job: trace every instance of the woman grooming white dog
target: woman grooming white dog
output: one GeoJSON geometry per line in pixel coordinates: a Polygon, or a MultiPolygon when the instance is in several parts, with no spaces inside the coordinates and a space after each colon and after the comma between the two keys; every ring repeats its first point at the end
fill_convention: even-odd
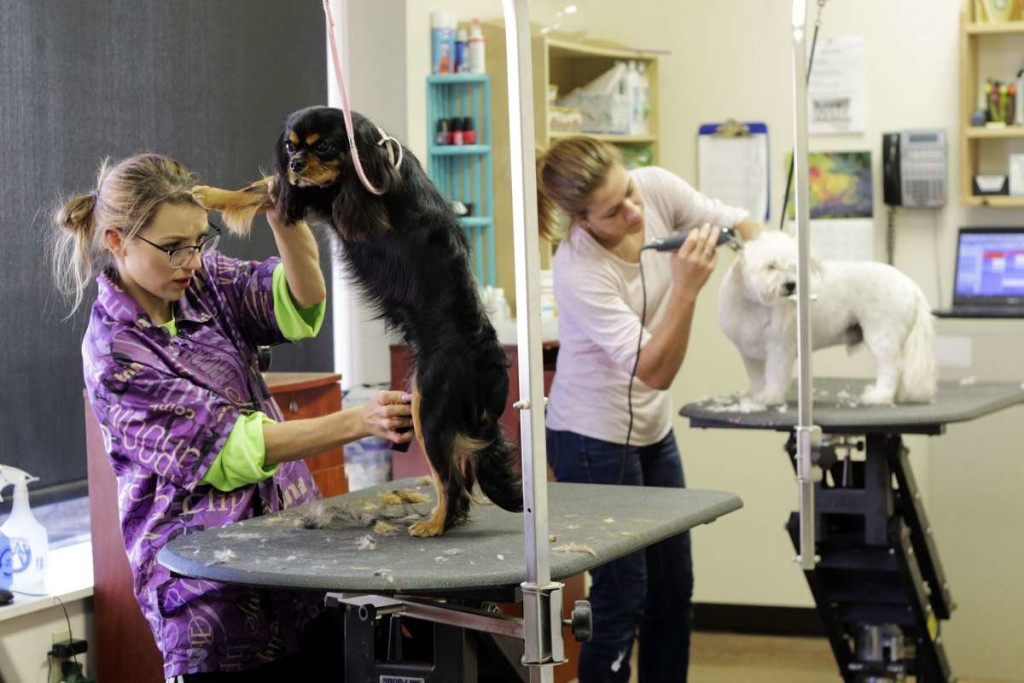
{"type": "MultiPolygon", "coordinates": [[[[557,218],[556,204],[572,221],[554,257],[554,291],[559,310],[560,349],[547,414],[547,455],[558,481],[683,488],[683,469],[671,425],[672,411],[667,391],[686,354],[696,300],[716,263],[717,226],[730,226],[748,238],[757,226],[746,222],[747,213],[703,196],[682,179],[663,169],[650,167],[627,172],[613,146],[590,138],[577,136],[560,139],[538,162],[541,233],[551,238],[557,218]],[[643,280],[640,264],[643,243],[693,228],[677,253],[643,252],[643,280]]],[[[691,623],[692,569],[688,534],[683,534],[592,570],[591,600],[595,637],[582,646],[578,681],[629,681],[632,642],[639,633],[639,681],[646,682],[665,680],[686,681],[691,623]]]]}
{"type": "MultiPolygon", "coordinates": [[[[932,401],[936,390],[934,339],[930,308],[922,291],[910,278],[891,266],[875,262],[811,261],[811,325],[813,349],[843,344],[852,347],[862,342],[869,348],[876,365],[876,382],[865,389],[860,401],[866,404],[919,403],[932,401]]],[[[797,245],[793,237],[781,231],[767,231],[747,243],[725,276],[719,294],[719,313],[722,330],[739,349],[750,379],[749,397],[762,407],[784,403],[790,386],[796,353],[796,308],[791,298],[796,289],[797,245]]]]}

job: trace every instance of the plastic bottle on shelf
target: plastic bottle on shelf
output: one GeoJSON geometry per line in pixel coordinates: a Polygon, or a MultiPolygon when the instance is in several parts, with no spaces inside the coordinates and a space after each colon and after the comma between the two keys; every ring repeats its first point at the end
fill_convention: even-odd
{"type": "Polygon", "coordinates": [[[436,74],[448,74],[454,72],[455,50],[455,34],[457,21],[455,12],[448,10],[437,10],[432,13],[432,28],[431,32],[432,44],[432,71],[436,74]]]}
{"type": "Polygon", "coordinates": [[[465,28],[458,28],[456,35],[455,50],[455,73],[469,73],[468,43],[468,34],[465,28]]]}
{"type": "Polygon", "coordinates": [[[650,80],[646,70],[646,63],[641,60],[638,64],[638,71],[640,79],[641,107],[641,134],[647,134],[650,130],[650,80]]]}
{"type": "Polygon", "coordinates": [[[48,535],[45,528],[36,520],[30,509],[28,497],[27,483],[39,479],[19,469],[8,466],[0,465],[0,492],[8,486],[13,485],[15,491],[11,513],[6,521],[0,528],[0,532],[9,539],[13,579],[12,584],[13,590],[31,593],[45,592],[45,580],[47,568],[48,546],[48,535]]]}
{"type": "Polygon", "coordinates": [[[628,63],[625,81],[626,87],[626,92],[629,103],[629,134],[638,134],[642,133],[642,84],[636,61],[631,59],[628,63]]]}
{"type": "Polygon", "coordinates": [[[481,26],[478,19],[473,18],[470,23],[469,42],[468,46],[469,58],[469,71],[472,73],[486,73],[485,58],[485,44],[481,26]]]}
{"type": "Polygon", "coordinates": [[[542,319],[552,319],[557,317],[557,306],[554,294],[553,271],[549,269],[543,269],[539,271],[539,291],[540,315],[542,319]]]}

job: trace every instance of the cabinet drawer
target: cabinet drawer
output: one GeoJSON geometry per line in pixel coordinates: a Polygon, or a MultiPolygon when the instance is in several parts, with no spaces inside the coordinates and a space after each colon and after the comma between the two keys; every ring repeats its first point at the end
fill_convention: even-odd
{"type": "Polygon", "coordinates": [[[341,410],[341,402],[340,387],[335,386],[317,387],[295,391],[273,392],[273,396],[286,420],[301,419],[323,416],[341,410]]]}
{"type": "MultiPolygon", "coordinates": [[[[273,377],[281,382],[280,386],[270,383],[272,394],[286,421],[320,417],[339,411],[342,405],[340,385],[334,380],[310,385],[309,381],[300,381],[307,376],[298,376],[297,381],[289,382],[289,375],[285,373],[278,373],[273,377]]],[[[343,449],[335,448],[310,457],[305,460],[323,496],[331,497],[345,493],[348,489],[343,467],[344,461],[343,449]]]]}

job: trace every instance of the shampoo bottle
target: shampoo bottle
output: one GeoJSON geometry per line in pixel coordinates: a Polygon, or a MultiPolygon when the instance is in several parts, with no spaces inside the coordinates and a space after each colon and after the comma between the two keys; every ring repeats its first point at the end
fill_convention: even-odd
{"type": "Polygon", "coordinates": [[[0,465],[0,493],[8,486],[14,485],[14,496],[12,510],[7,520],[0,528],[0,533],[9,539],[11,550],[11,566],[13,577],[12,590],[28,593],[44,593],[48,551],[48,536],[46,530],[34,517],[29,506],[27,483],[38,479],[17,468],[0,465]]]}
{"type": "Polygon", "coordinates": [[[478,19],[471,19],[468,46],[469,68],[470,73],[486,73],[484,38],[481,25],[478,19]]]}

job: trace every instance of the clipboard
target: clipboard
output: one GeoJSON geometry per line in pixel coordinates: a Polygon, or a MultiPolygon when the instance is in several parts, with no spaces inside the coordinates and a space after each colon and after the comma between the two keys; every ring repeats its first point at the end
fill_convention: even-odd
{"type": "Polygon", "coordinates": [[[748,209],[752,218],[762,217],[765,222],[769,219],[770,201],[769,147],[767,125],[762,122],[740,122],[730,119],[720,123],[711,123],[700,125],[698,135],[698,187],[703,194],[729,205],[748,209]]]}

